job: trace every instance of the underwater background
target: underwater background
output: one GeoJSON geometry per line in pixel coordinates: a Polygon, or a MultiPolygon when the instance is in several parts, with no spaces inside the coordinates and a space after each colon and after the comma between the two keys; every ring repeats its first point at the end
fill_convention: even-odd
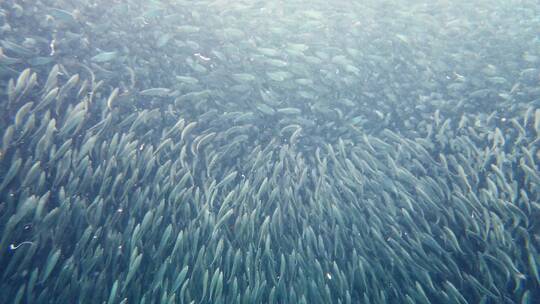
{"type": "Polygon", "coordinates": [[[540,304],[540,2],[535,0],[413,1],[201,0],[1,0],[0,9],[0,303],[511,303],[540,304]]]}

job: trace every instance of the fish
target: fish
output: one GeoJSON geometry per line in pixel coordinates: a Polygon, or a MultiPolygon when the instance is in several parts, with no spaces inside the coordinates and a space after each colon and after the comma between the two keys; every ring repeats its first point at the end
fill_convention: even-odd
{"type": "Polygon", "coordinates": [[[0,158],[0,288],[5,295],[0,302],[36,302],[163,303],[487,303],[491,302],[532,303],[538,296],[538,239],[531,227],[537,226],[540,124],[537,53],[531,40],[538,26],[536,18],[516,18],[530,15],[538,5],[529,1],[521,6],[486,3],[439,3],[417,4],[393,3],[391,8],[363,3],[280,3],[213,3],[127,1],[72,8],[55,1],[0,4],[0,95],[0,129],[3,133],[0,158]]]}
{"type": "Polygon", "coordinates": [[[196,78],[188,76],[182,76],[178,75],[177,74],[176,79],[182,83],[184,83],[190,85],[195,85],[199,83],[199,80],[196,78]]]}
{"type": "Polygon", "coordinates": [[[256,78],[255,76],[248,73],[235,73],[237,74],[232,74],[231,77],[234,80],[240,83],[247,83],[252,82],[256,80],[256,78]]]}
{"type": "Polygon", "coordinates": [[[269,78],[270,79],[277,82],[282,82],[291,78],[292,76],[292,74],[286,71],[275,71],[273,72],[267,72],[266,74],[269,78]]]}
{"type": "Polygon", "coordinates": [[[55,267],[59,259],[61,254],[61,251],[62,250],[58,249],[53,252],[51,252],[51,253],[47,259],[47,262],[41,277],[40,284],[43,284],[49,277],[52,271],[55,267]]]}
{"type": "Polygon", "coordinates": [[[119,92],[119,88],[115,88],[111,93],[108,98],[106,103],[107,105],[107,107],[110,111],[113,107],[113,104],[115,100],[118,96],[119,92]]]}
{"type": "Polygon", "coordinates": [[[140,254],[136,256],[136,257],[133,261],[129,266],[129,271],[126,276],[124,283],[123,290],[125,290],[128,285],[136,272],[140,266],[143,254],[140,254]]]}
{"type": "Polygon", "coordinates": [[[119,55],[117,51],[112,51],[110,52],[101,52],[90,58],[92,59],[89,59],[93,62],[98,63],[102,63],[112,61],[119,57],[117,56],[119,55]]]}
{"type": "Polygon", "coordinates": [[[149,88],[151,89],[146,89],[139,92],[142,96],[149,96],[164,97],[169,96],[169,95],[171,92],[171,90],[167,88],[149,88]]]}

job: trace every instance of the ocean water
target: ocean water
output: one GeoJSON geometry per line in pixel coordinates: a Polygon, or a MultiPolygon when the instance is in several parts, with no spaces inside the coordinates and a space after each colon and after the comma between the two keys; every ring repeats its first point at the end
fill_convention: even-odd
{"type": "Polygon", "coordinates": [[[540,44],[540,2],[524,0],[494,1],[403,1],[282,1],[4,0],[0,2],[0,288],[0,303],[509,303],[531,304],[540,302],[540,44]]]}

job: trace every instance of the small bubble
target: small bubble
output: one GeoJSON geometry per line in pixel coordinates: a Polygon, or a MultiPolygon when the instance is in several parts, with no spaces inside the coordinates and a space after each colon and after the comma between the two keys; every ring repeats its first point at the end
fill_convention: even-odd
{"type": "Polygon", "coordinates": [[[123,209],[122,208],[118,208],[117,211],[118,213],[122,213],[123,211],[123,209]]]}

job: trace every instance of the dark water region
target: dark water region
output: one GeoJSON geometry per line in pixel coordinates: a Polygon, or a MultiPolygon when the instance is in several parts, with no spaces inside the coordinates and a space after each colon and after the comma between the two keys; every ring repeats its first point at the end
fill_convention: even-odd
{"type": "Polygon", "coordinates": [[[540,229],[540,3],[536,1],[296,1],[277,1],[5,0],[0,2],[0,293],[0,303],[494,303],[537,303],[540,298],[540,229]]]}

